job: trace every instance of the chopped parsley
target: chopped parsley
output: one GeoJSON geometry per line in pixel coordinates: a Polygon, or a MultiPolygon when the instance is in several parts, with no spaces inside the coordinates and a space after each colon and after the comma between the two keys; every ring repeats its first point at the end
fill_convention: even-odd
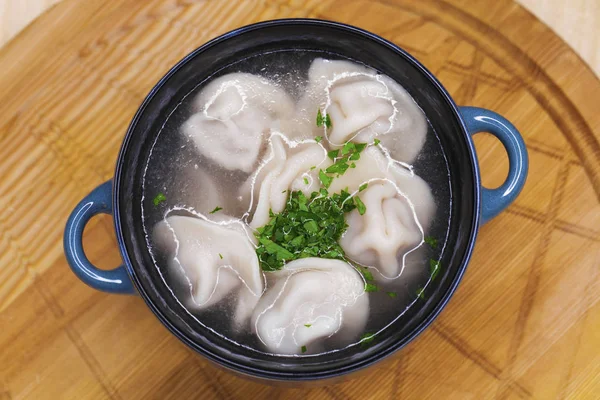
{"type": "Polygon", "coordinates": [[[320,169],[319,174],[319,179],[325,188],[329,188],[333,179],[334,178],[329,177],[322,169],[320,169]]]}
{"type": "Polygon", "coordinates": [[[373,145],[376,146],[377,146],[382,142],[378,139],[374,139],[373,145]]]}
{"type": "Polygon", "coordinates": [[[357,207],[357,209],[360,215],[364,215],[366,211],[366,207],[362,201],[359,197],[355,197],[354,199],[357,207]]]}
{"type": "Polygon", "coordinates": [[[366,143],[362,143],[346,142],[341,149],[332,150],[327,153],[328,156],[334,163],[328,167],[319,175],[321,181],[325,187],[329,187],[330,183],[327,179],[322,179],[326,176],[331,179],[341,176],[350,168],[356,168],[356,164],[352,161],[360,160],[360,153],[369,145],[366,143]]]}
{"type": "Polygon", "coordinates": [[[373,275],[372,274],[367,267],[363,267],[359,269],[361,273],[364,277],[366,281],[373,281],[374,279],[373,275]]]}
{"type": "Polygon", "coordinates": [[[397,293],[395,292],[386,292],[387,295],[391,298],[395,298],[397,297],[397,293]]]}
{"type": "Polygon", "coordinates": [[[307,177],[304,177],[303,180],[305,185],[309,185],[309,181],[307,177]]]}
{"type": "Polygon", "coordinates": [[[301,352],[304,353],[307,351],[307,347],[306,346],[302,346],[301,348],[301,352]]]}
{"type": "Polygon", "coordinates": [[[374,292],[378,291],[378,287],[374,284],[370,283],[366,283],[365,286],[365,292],[374,292]]]}
{"type": "Polygon", "coordinates": [[[271,218],[268,224],[257,229],[255,233],[259,243],[256,252],[263,271],[275,271],[281,269],[286,262],[307,257],[316,257],[343,260],[345,254],[338,242],[347,227],[344,214],[356,209],[355,199],[345,190],[330,196],[325,188],[318,192],[313,192],[309,199],[300,191],[292,191],[283,211],[278,214],[269,213],[271,218]]]}
{"type": "Polygon", "coordinates": [[[368,183],[365,183],[360,186],[359,187],[359,192],[361,192],[367,189],[368,185],[368,183]]]}
{"type": "Polygon", "coordinates": [[[420,287],[419,287],[416,292],[417,297],[422,300],[426,299],[425,298],[424,292],[424,288],[420,287]]]}
{"type": "Polygon", "coordinates": [[[216,207],[211,211],[208,213],[213,214],[223,209],[223,208],[218,206],[216,207]]]}
{"type": "Polygon", "coordinates": [[[425,243],[427,244],[434,249],[437,248],[438,242],[434,237],[430,236],[426,236],[424,239],[425,243]]]}
{"type": "Polygon", "coordinates": [[[219,253],[220,260],[221,259],[223,259],[223,257],[221,253],[219,253]]]}
{"type": "Polygon", "coordinates": [[[327,114],[323,115],[320,109],[319,109],[317,114],[316,121],[316,125],[319,127],[325,125],[326,128],[331,128],[332,124],[330,116],[327,114]]]}
{"type": "Polygon", "coordinates": [[[316,169],[316,166],[312,166],[311,165],[310,170],[312,170],[316,169]]]}
{"type": "Polygon", "coordinates": [[[305,327],[310,328],[312,325],[313,324],[304,324],[305,327]]]}
{"type": "Polygon", "coordinates": [[[160,194],[159,192],[153,200],[154,207],[155,206],[157,206],[161,203],[165,201],[166,201],[166,196],[161,192],[160,194]]]}
{"type": "Polygon", "coordinates": [[[430,263],[430,269],[431,279],[432,281],[435,280],[441,268],[441,264],[439,260],[436,260],[430,259],[429,265],[430,263]]]}
{"type": "Polygon", "coordinates": [[[317,142],[315,143],[320,143],[322,140],[322,136],[316,136],[314,140],[317,142]]]}
{"type": "Polygon", "coordinates": [[[361,335],[359,342],[364,347],[369,347],[373,342],[375,338],[375,333],[370,333],[368,332],[361,335]]]}

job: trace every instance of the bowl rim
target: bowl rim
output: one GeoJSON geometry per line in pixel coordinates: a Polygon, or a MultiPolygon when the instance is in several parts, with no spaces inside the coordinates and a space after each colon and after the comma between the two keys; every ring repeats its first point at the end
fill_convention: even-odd
{"type": "Polygon", "coordinates": [[[477,235],[480,221],[481,182],[475,147],[458,107],[448,92],[435,76],[413,56],[392,42],[364,29],[343,23],[321,19],[303,18],[286,18],[259,22],[237,28],[212,39],[192,51],[180,60],[154,85],[137,110],[129,125],[117,158],[113,186],[113,202],[114,212],[113,216],[119,249],[130,278],[146,304],[166,328],[180,340],[195,351],[216,364],[243,376],[270,381],[316,381],[335,378],[362,370],[390,356],[410,343],[430,325],[447,305],[463,277],[467,266],[471,258],[477,235]],[[125,154],[133,137],[135,129],[147,106],[168,80],[191,60],[209,48],[219,44],[233,37],[257,30],[281,25],[316,26],[324,26],[363,36],[395,52],[397,56],[402,57],[422,73],[436,90],[452,111],[463,135],[469,151],[469,160],[473,176],[473,217],[471,223],[467,247],[455,274],[446,291],[433,308],[412,331],[393,344],[360,360],[351,361],[347,364],[334,370],[297,374],[286,372],[273,372],[237,362],[217,354],[199,345],[175,327],[163,312],[150,298],[137,276],[126,248],[121,220],[121,212],[119,200],[122,172],[126,167],[124,161],[125,154]]]}

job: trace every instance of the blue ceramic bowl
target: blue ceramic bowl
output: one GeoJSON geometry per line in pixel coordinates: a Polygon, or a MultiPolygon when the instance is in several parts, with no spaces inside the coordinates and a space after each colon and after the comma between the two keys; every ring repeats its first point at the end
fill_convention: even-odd
{"type": "Polygon", "coordinates": [[[68,220],[64,237],[64,249],[71,268],[80,279],[93,288],[113,293],[132,294],[137,292],[166,327],[183,342],[208,359],[239,373],[269,380],[288,381],[309,381],[337,377],[363,368],[380,360],[406,345],[428,326],[446,305],[459,283],[469,261],[479,226],[497,215],[515,199],[525,183],[528,165],[527,151],[521,136],[511,123],[492,111],[471,107],[458,107],[437,79],[411,55],[381,37],[354,27],[327,21],[299,19],[265,22],[241,28],[218,37],[191,53],[170,70],[151,91],[137,112],[127,132],[118,158],[114,179],[99,186],[77,205],[68,220]],[[324,51],[362,62],[389,76],[404,86],[423,110],[438,135],[449,164],[452,198],[449,240],[441,260],[444,268],[433,286],[428,286],[426,300],[413,307],[377,337],[376,343],[368,348],[356,346],[330,354],[307,357],[275,357],[239,347],[207,331],[186,313],[165,286],[152,262],[145,242],[141,219],[142,171],[151,145],[170,112],[191,89],[217,71],[237,61],[267,52],[293,50],[324,51]],[[89,219],[99,213],[113,214],[118,242],[124,264],[111,271],[98,270],[88,261],[82,247],[82,233],[89,219]],[[472,136],[479,132],[489,132],[498,138],[506,149],[510,164],[508,178],[499,188],[491,190],[482,187],[472,136]]]}

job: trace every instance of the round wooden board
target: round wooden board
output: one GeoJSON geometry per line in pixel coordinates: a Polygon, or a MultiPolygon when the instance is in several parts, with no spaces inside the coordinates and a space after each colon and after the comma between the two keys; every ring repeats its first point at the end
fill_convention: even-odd
{"type": "MultiPolygon", "coordinates": [[[[509,1],[376,0],[156,1],[66,0],[42,16],[0,52],[0,127],[0,399],[113,398],[117,399],[216,398],[425,399],[596,398],[600,392],[600,136],[600,81],[560,39],[521,7],[509,1]],[[287,17],[314,17],[350,23],[382,35],[408,50],[433,71],[461,105],[485,106],[506,116],[522,131],[531,154],[528,184],[513,206],[481,229],[473,260],[456,295],[432,327],[393,358],[349,381],[333,386],[299,389],[266,386],[232,376],[196,356],[169,333],[138,298],[100,293],[86,287],[69,270],[62,254],[62,232],[66,217],[76,203],[95,186],[111,177],[124,132],[136,109],[156,81],[184,55],[218,34],[255,21],[287,17]]],[[[85,242],[90,259],[107,269],[120,262],[110,217],[98,217],[87,228],[85,242]]],[[[476,139],[484,183],[491,187],[502,181],[507,169],[504,152],[497,141],[480,134],[476,139]]]]}

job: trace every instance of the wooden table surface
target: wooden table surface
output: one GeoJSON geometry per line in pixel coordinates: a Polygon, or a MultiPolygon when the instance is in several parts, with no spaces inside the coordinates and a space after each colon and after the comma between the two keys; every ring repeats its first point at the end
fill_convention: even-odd
{"type": "MultiPolygon", "coordinates": [[[[550,27],[580,55],[596,73],[600,77],[600,1],[596,0],[517,0],[517,2],[526,8],[542,21],[550,27]]],[[[26,26],[35,18],[50,7],[63,0],[0,0],[0,46],[9,40],[26,26]]]]}
{"type": "MultiPolygon", "coordinates": [[[[600,81],[571,49],[534,16],[510,0],[375,0],[329,0],[205,1],[63,0],[0,50],[0,320],[0,399],[269,398],[372,399],[599,399],[600,386],[600,81]],[[114,163],[127,125],[149,89],[177,60],[210,38],[233,28],[260,20],[293,16],[331,19],[354,24],[384,36],[410,51],[440,78],[459,104],[487,107],[504,115],[522,131],[530,153],[530,173],[524,191],[512,206],[481,229],[471,264],[452,301],[430,328],[388,362],[367,371],[363,376],[335,386],[306,389],[271,387],[237,378],[196,356],[169,333],[137,297],[101,294],[80,283],[67,267],[62,250],[62,232],[66,218],[78,200],[114,173],[114,163]]],[[[111,219],[107,216],[95,218],[86,229],[84,244],[91,260],[106,269],[120,263],[111,219]]],[[[503,180],[507,167],[503,147],[490,137],[477,135],[476,142],[485,185],[494,186],[503,180]]]]}

